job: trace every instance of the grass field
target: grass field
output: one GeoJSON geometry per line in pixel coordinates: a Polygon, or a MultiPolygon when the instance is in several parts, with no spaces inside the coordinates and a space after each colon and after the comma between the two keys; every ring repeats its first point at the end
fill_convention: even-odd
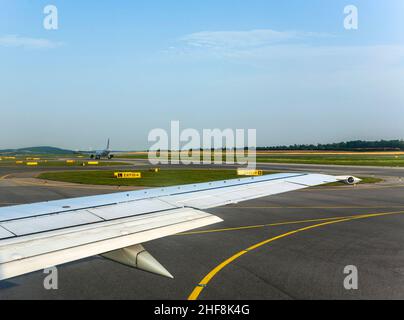
{"type": "MultiPolygon", "coordinates": [[[[257,152],[257,163],[270,163],[301,164],[348,165],[353,166],[370,166],[393,167],[404,167],[404,152],[322,152],[318,152],[314,151],[312,152],[257,152]]],[[[134,154],[121,155],[117,156],[118,158],[139,159],[148,159],[147,153],[132,153],[134,154]]],[[[171,158],[169,154],[167,158],[171,158]]],[[[223,161],[225,160],[223,156],[223,161]]]]}
{"type": "Polygon", "coordinates": [[[38,178],[50,180],[67,182],[84,184],[101,185],[137,186],[152,187],[159,187],[177,185],[187,184],[229,179],[238,178],[237,174],[235,170],[163,170],[157,173],[146,171],[141,171],[142,175],[142,179],[116,179],[114,176],[114,171],[102,171],[58,172],[53,172],[40,174],[38,178]]]}
{"type": "Polygon", "coordinates": [[[362,154],[334,154],[330,155],[324,154],[297,155],[291,154],[285,154],[257,155],[257,162],[266,163],[279,163],[302,164],[313,164],[336,165],[366,166],[402,167],[404,167],[404,155],[373,154],[362,154]]]}
{"type": "Polygon", "coordinates": [[[8,154],[2,153],[1,155],[0,153],[0,158],[7,159],[5,158],[11,157],[19,159],[33,158],[50,159],[64,158],[79,159],[84,157],[88,157],[88,155],[74,154],[42,154],[38,153],[22,154],[8,154]]]}
{"type": "Polygon", "coordinates": [[[93,167],[102,166],[120,166],[131,165],[124,162],[117,162],[99,161],[99,164],[95,165],[88,165],[89,160],[77,160],[73,163],[67,163],[66,161],[52,160],[24,160],[17,159],[13,160],[0,160],[0,166],[8,166],[6,167],[15,166],[28,167],[27,162],[36,162],[39,164],[31,167],[78,167],[89,166],[93,167]],[[16,161],[24,161],[21,163],[16,164],[16,161]]]}
{"type": "MultiPolygon", "coordinates": [[[[56,172],[42,173],[37,177],[41,179],[82,184],[101,185],[126,186],[153,187],[160,187],[178,185],[197,183],[230,179],[240,178],[237,174],[235,170],[215,170],[202,169],[198,170],[163,170],[158,173],[146,171],[142,171],[142,179],[116,179],[114,176],[114,171],[80,171],[56,172]]],[[[381,179],[366,177],[361,179],[363,179],[363,183],[373,183],[380,182],[381,179]]],[[[265,174],[270,174],[275,172],[266,171],[265,174]]],[[[339,182],[337,185],[341,185],[339,182]]]]}
{"type": "Polygon", "coordinates": [[[148,159],[148,154],[146,153],[138,153],[134,154],[123,154],[115,155],[114,158],[117,159],[148,159]]]}

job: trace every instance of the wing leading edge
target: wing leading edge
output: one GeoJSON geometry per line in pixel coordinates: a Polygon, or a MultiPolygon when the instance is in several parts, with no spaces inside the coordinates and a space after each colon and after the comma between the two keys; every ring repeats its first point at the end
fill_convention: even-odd
{"type": "MultiPolygon", "coordinates": [[[[138,267],[137,259],[141,251],[137,251],[133,257],[128,257],[134,250],[123,250],[145,242],[221,222],[221,219],[202,210],[276,194],[292,191],[323,184],[338,181],[336,177],[319,174],[288,173],[189,185],[112,194],[0,208],[0,280],[9,278],[61,264],[100,254],[125,264],[132,265],[127,261],[133,261],[132,266],[138,267]]],[[[146,271],[161,270],[161,266],[157,266],[151,257],[146,260],[155,264],[146,271]]]]}

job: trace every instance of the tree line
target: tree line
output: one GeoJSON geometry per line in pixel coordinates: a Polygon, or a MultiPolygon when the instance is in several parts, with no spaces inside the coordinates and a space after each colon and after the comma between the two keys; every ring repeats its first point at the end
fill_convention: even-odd
{"type": "Polygon", "coordinates": [[[404,140],[389,140],[369,141],[357,140],[355,141],[341,142],[337,143],[321,144],[297,144],[286,146],[279,146],[257,147],[257,150],[263,151],[268,150],[278,150],[276,151],[285,150],[304,150],[327,151],[399,151],[404,150],[404,140]]]}

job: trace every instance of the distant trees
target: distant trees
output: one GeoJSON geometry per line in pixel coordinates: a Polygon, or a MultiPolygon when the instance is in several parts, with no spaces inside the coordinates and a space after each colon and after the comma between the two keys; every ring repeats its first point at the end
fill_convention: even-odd
{"type": "Polygon", "coordinates": [[[263,151],[267,150],[268,151],[273,150],[277,151],[284,150],[303,150],[310,151],[308,150],[323,151],[397,151],[404,150],[404,140],[391,140],[369,141],[356,140],[356,141],[341,142],[337,143],[323,144],[308,144],[284,146],[258,147],[257,150],[263,151]]]}
{"type": "MultiPolygon", "coordinates": [[[[259,151],[325,151],[404,151],[404,140],[386,140],[372,141],[354,140],[356,141],[341,142],[337,143],[323,144],[297,144],[286,146],[279,146],[257,147],[256,150],[259,151]]],[[[210,150],[211,152],[220,151],[220,150],[224,152],[227,150],[241,150],[236,148],[206,149],[201,148],[195,149],[191,148],[187,150],[189,151],[191,155],[193,151],[199,151],[201,152],[210,150]]],[[[161,154],[163,150],[158,149],[157,154],[161,154]]],[[[248,151],[247,146],[243,151],[248,151]]],[[[164,150],[165,151],[170,152],[172,150],[164,150]]]]}

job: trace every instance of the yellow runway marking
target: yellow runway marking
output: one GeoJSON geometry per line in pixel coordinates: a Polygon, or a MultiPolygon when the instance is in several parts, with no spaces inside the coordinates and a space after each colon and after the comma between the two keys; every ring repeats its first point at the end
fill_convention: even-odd
{"type": "Polygon", "coordinates": [[[338,187],[332,187],[322,186],[311,188],[307,188],[295,191],[298,192],[306,192],[315,190],[316,191],[350,191],[371,190],[375,190],[393,188],[403,188],[404,186],[404,185],[400,184],[396,185],[383,185],[375,186],[377,185],[372,186],[348,187],[344,186],[338,187]]]}
{"type": "Polygon", "coordinates": [[[188,300],[197,300],[202,291],[206,288],[210,281],[223,269],[228,265],[236,260],[240,257],[265,245],[280,239],[288,237],[301,232],[325,226],[333,224],[345,222],[362,219],[369,218],[385,216],[399,214],[403,214],[404,211],[399,211],[397,212],[389,212],[383,213],[362,215],[349,217],[342,219],[320,223],[295,230],[279,235],[253,245],[246,249],[239,252],[232,256],[228,259],[221,263],[208,273],[194,289],[190,295],[189,294],[188,300]]]}
{"type": "Polygon", "coordinates": [[[228,206],[220,208],[222,209],[233,209],[237,208],[238,209],[373,209],[394,208],[404,208],[404,206],[403,205],[399,206],[395,206],[388,205],[384,206],[228,206]]]}
{"type": "Polygon", "coordinates": [[[301,224],[313,222],[330,221],[336,220],[356,217],[360,217],[364,215],[355,215],[357,216],[335,217],[325,218],[313,219],[293,221],[288,221],[276,223],[257,225],[237,227],[231,228],[227,228],[207,230],[201,231],[187,232],[176,234],[179,235],[192,235],[203,234],[216,233],[230,231],[239,231],[243,230],[256,229],[268,227],[288,225],[301,224]]]}
{"type": "MultiPolygon", "coordinates": [[[[199,231],[193,231],[181,233],[177,234],[177,236],[190,235],[194,235],[214,233],[246,230],[253,229],[257,229],[269,227],[280,226],[299,224],[303,224],[313,222],[318,222],[331,221],[343,219],[358,219],[366,216],[369,214],[362,214],[358,215],[345,216],[325,218],[312,219],[292,221],[287,221],[275,223],[256,225],[236,227],[230,228],[214,229],[199,231]]],[[[401,208],[403,207],[398,207],[401,208]]]]}
{"type": "Polygon", "coordinates": [[[99,185],[89,185],[67,184],[52,184],[52,182],[36,182],[24,181],[14,180],[15,183],[24,185],[39,186],[43,187],[60,188],[86,189],[107,190],[116,190],[131,191],[135,191],[140,189],[132,189],[137,187],[133,186],[135,187],[121,187],[117,186],[99,185]]]}

